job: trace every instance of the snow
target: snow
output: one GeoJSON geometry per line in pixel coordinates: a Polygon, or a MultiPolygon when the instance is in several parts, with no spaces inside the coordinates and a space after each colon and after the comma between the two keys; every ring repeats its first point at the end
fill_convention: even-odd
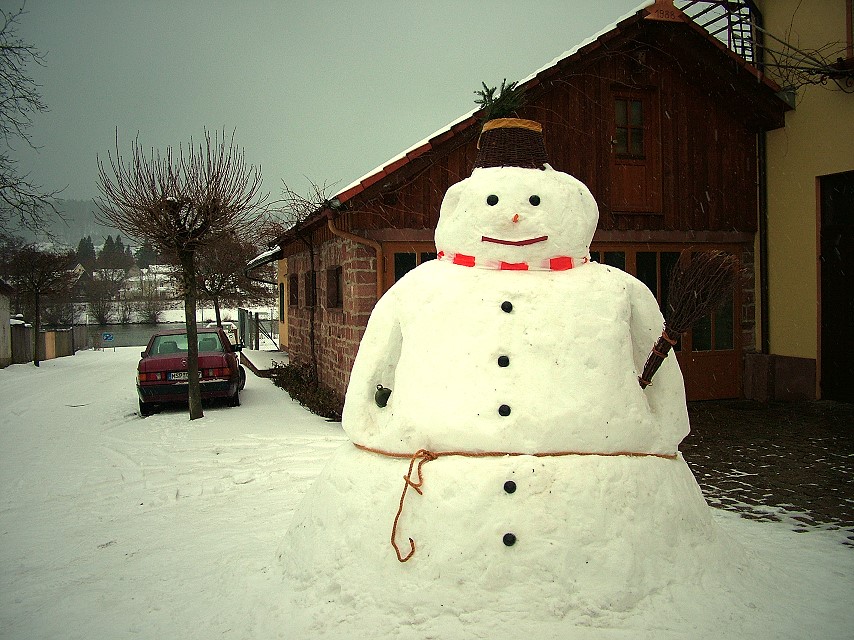
{"type": "MultiPolygon", "coordinates": [[[[841,544],[840,532],[814,530],[797,535],[783,524],[743,520],[731,512],[709,511],[723,534],[739,541],[752,564],[740,581],[751,588],[752,617],[731,619],[724,591],[711,599],[680,602],[685,620],[674,621],[666,597],[622,612],[601,611],[596,619],[577,611],[559,619],[527,613],[541,608],[522,592],[509,611],[476,610],[425,617],[434,594],[424,591],[422,604],[408,609],[365,609],[357,602],[302,602],[286,581],[278,555],[295,508],[335,451],[352,448],[338,425],[310,415],[267,380],[249,375],[240,408],[207,407],[203,419],[190,422],[184,409],[170,410],[142,420],[135,413],[134,371],[139,348],[86,352],[33,365],[13,365],[0,371],[0,632],[4,639],[237,638],[491,638],[516,637],[598,639],[727,637],[700,631],[718,622],[723,632],[742,622],[744,631],[730,637],[775,638],[849,638],[854,621],[850,608],[854,552],[841,544]],[[299,632],[306,619],[316,621],[313,630],[299,632]]],[[[386,539],[393,514],[378,510],[373,517],[386,539]]],[[[340,539],[329,553],[359,553],[347,539],[340,539]]],[[[334,576],[317,576],[323,583],[334,583],[334,576]]],[[[401,470],[393,490],[399,491],[401,470]]]]}

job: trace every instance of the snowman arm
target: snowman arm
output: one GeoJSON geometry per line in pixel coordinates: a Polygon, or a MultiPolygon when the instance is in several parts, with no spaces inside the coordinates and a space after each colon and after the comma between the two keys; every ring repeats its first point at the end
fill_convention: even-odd
{"type": "MultiPolygon", "coordinates": [[[[631,318],[631,334],[633,345],[633,358],[637,374],[641,373],[649,353],[663,330],[664,320],[654,296],[642,282],[635,280],[631,284],[632,313],[631,318]]],[[[688,422],[683,379],[675,354],[671,352],[665,359],[651,384],[643,391],[652,412],[665,420],[673,420],[683,424],[686,435],[688,422]]]]}
{"type": "Polygon", "coordinates": [[[360,345],[352,370],[345,400],[343,415],[343,426],[350,436],[375,433],[380,430],[383,419],[390,410],[394,399],[393,393],[388,407],[379,408],[374,400],[378,384],[395,390],[395,374],[402,344],[402,335],[395,297],[391,291],[383,296],[373,310],[360,345]]]}

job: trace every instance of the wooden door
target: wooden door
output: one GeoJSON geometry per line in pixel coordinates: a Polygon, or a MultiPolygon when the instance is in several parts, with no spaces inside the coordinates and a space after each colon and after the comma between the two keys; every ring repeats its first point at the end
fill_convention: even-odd
{"type": "Polygon", "coordinates": [[[610,207],[612,211],[632,213],[662,213],[661,188],[661,166],[657,93],[653,90],[633,90],[614,88],[612,104],[611,153],[610,162],[611,180],[610,207]]]}
{"type": "Polygon", "coordinates": [[[821,212],[820,245],[821,316],[820,385],[821,398],[846,402],[854,402],[854,170],[819,178],[821,212]]]}

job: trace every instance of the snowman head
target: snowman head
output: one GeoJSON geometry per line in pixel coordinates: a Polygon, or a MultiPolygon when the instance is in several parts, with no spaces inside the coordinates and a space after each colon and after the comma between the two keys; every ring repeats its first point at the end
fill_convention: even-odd
{"type": "Polygon", "coordinates": [[[448,190],[442,203],[435,238],[437,250],[445,256],[473,256],[475,265],[488,265],[498,263],[537,265],[547,264],[550,260],[570,257],[578,261],[587,257],[598,219],[598,209],[594,199],[585,185],[575,178],[545,165],[545,170],[510,166],[476,168],[470,177],[454,185],[448,190]]]}

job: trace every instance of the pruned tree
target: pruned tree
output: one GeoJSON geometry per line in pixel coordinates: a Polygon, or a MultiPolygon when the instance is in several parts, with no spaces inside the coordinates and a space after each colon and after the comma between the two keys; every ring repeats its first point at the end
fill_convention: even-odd
{"type": "Polygon", "coordinates": [[[130,156],[126,158],[119,152],[117,135],[114,152],[109,152],[107,162],[98,159],[99,177],[98,221],[118,229],[130,237],[141,242],[147,241],[161,253],[175,258],[179,264],[188,340],[189,411],[191,420],[203,417],[199,387],[196,315],[197,303],[196,255],[201,248],[235,231],[260,214],[267,197],[261,191],[261,169],[247,164],[242,150],[235,144],[233,132],[230,138],[223,132],[212,135],[205,129],[204,140],[196,146],[192,140],[175,148],[169,146],[163,154],[153,149],[146,155],[137,137],[131,144],[130,156]]]}
{"type": "Polygon", "coordinates": [[[14,12],[0,8],[0,136],[4,140],[0,153],[0,235],[9,236],[15,228],[47,233],[48,224],[54,215],[61,217],[53,201],[59,191],[47,192],[30,178],[29,174],[22,171],[12,156],[16,144],[22,144],[34,149],[29,132],[35,114],[48,110],[39,92],[39,85],[28,75],[27,66],[32,63],[44,66],[44,56],[33,46],[21,40],[17,32],[20,18],[25,12],[22,7],[14,12]]]}
{"type": "MultiPolygon", "coordinates": [[[[244,273],[245,264],[257,253],[257,246],[235,233],[225,235],[216,242],[208,244],[200,249],[197,262],[197,285],[200,296],[211,301],[214,306],[217,325],[221,326],[221,305],[225,303],[237,305],[262,303],[268,301],[272,294],[271,285],[250,279],[244,273]]],[[[272,279],[274,275],[270,267],[267,279],[272,279]]]]}
{"type": "Polygon", "coordinates": [[[2,272],[19,292],[26,298],[33,311],[33,361],[36,367],[40,364],[38,349],[42,319],[42,305],[45,297],[60,296],[70,291],[76,277],[71,268],[73,261],[73,252],[59,252],[41,249],[33,244],[6,243],[0,257],[2,272]]]}

